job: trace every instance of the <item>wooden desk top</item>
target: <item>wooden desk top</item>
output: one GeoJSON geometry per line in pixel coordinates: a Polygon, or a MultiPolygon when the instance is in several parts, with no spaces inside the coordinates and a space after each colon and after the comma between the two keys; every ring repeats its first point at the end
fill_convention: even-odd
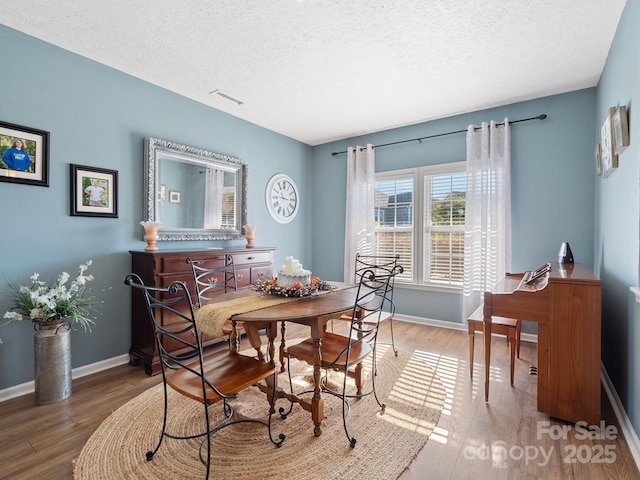
{"type": "MultiPolygon", "coordinates": [[[[548,278],[548,283],[581,284],[588,284],[599,285],[600,281],[592,272],[581,264],[577,263],[569,264],[551,263],[551,268],[548,278]]],[[[492,291],[492,293],[510,293],[516,290],[521,280],[524,273],[508,273],[505,279],[498,284],[492,291]]]]}

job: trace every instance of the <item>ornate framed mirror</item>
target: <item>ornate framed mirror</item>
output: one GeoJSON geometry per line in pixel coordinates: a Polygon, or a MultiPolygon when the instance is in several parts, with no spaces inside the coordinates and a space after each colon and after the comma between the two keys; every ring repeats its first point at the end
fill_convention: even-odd
{"type": "Polygon", "coordinates": [[[160,221],[159,240],[221,240],[242,239],[242,225],[247,224],[247,164],[242,160],[212,152],[147,136],[144,148],[145,190],[145,221],[160,221]]]}

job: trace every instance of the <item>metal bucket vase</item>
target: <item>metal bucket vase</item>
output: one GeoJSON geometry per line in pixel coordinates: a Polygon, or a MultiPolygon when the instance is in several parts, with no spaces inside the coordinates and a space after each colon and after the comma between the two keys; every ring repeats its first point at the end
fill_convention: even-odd
{"type": "Polygon", "coordinates": [[[35,405],[45,405],[61,401],[69,397],[72,392],[70,322],[62,318],[60,322],[50,323],[40,323],[34,322],[35,386],[35,405]]]}

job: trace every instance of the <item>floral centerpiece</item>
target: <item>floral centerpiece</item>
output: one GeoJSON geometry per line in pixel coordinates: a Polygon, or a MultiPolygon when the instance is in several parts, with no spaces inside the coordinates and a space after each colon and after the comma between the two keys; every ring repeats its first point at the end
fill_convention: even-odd
{"type": "Polygon", "coordinates": [[[39,273],[34,273],[30,278],[31,284],[27,286],[9,282],[9,294],[12,304],[11,309],[3,314],[8,323],[15,321],[28,320],[43,325],[58,323],[64,319],[69,318],[71,322],[82,325],[85,330],[91,330],[91,325],[95,323],[90,316],[93,310],[94,300],[86,284],[94,279],[93,275],[85,273],[93,261],[89,261],[79,266],[79,275],[69,284],[70,275],[66,272],[62,272],[52,286],[41,280],[39,273]]]}
{"type": "Polygon", "coordinates": [[[278,284],[278,278],[268,279],[261,279],[256,281],[254,285],[255,290],[264,294],[288,297],[301,297],[313,295],[319,291],[331,291],[333,288],[329,282],[321,280],[318,277],[312,276],[309,285],[304,285],[300,283],[296,283],[290,286],[283,286],[278,284]]]}

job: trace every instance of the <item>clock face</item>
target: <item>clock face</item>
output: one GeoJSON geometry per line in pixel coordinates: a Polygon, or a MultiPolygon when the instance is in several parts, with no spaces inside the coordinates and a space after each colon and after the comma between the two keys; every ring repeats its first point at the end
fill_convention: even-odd
{"type": "Polygon", "coordinates": [[[276,174],[269,180],[266,191],[266,202],[268,210],[272,217],[280,223],[288,223],[293,220],[298,211],[299,203],[299,196],[297,187],[294,181],[288,176],[284,174],[276,174]]]}

